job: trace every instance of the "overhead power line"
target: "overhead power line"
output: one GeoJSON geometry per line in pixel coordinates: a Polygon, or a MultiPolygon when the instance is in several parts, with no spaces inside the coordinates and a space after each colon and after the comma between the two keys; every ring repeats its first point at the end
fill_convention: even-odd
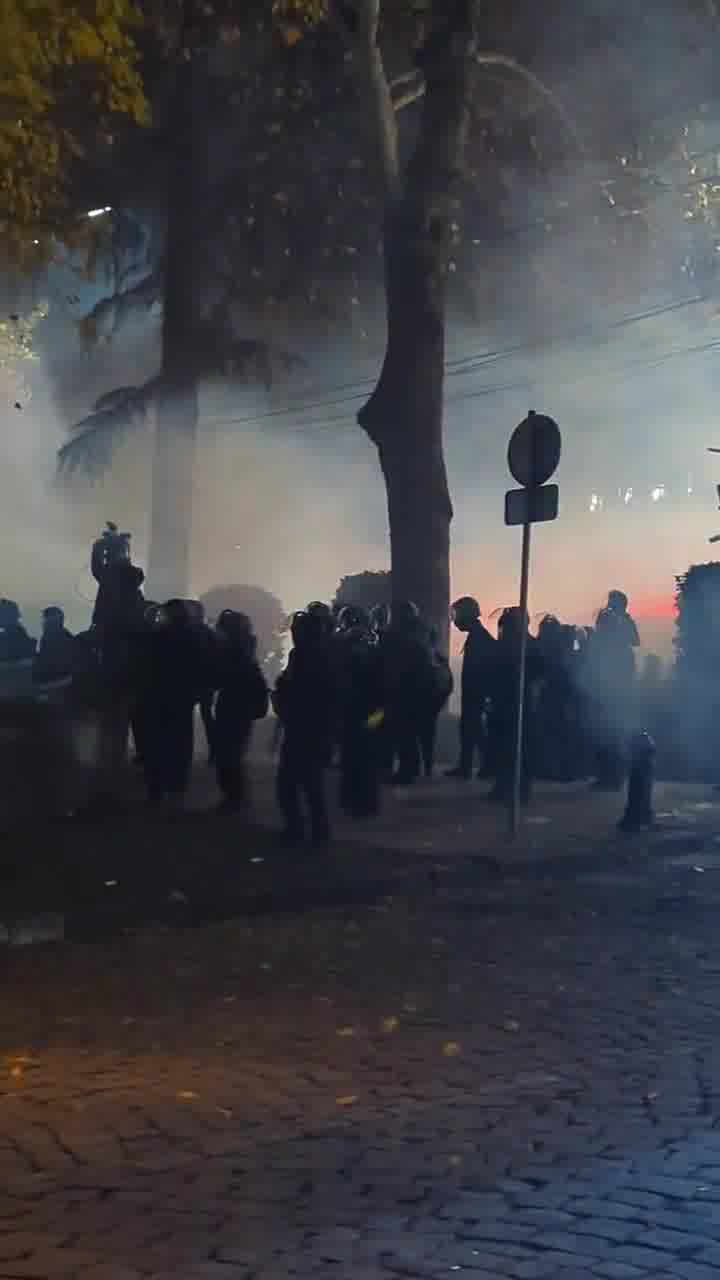
{"type": "MultiPolygon", "coordinates": [[[[673,299],[668,302],[609,321],[602,326],[589,324],[569,333],[559,335],[548,342],[530,341],[488,351],[477,352],[448,359],[445,370],[447,379],[466,377],[488,366],[524,354],[550,352],[564,346],[572,346],[586,338],[601,332],[613,332],[708,302],[704,295],[694,295],[688,298],[673,299]]],[[[284,407],[237,416],[218,415],[205,419],[207,426],[254,425],[283,418],[293,418],[326,409],[352,405],[367,398],[376,380],[369,378],[327,389],[328,394],[346,392],[333,398],[297,401],[284,407]]],[[[625,367],[591,372],[570,380],[574,384],[614,372],[626,373],[636,369],[659,367],[668,360],[684,355],[696,354],[717,349],[720,339],[659,354],[656,358],[643,359],[625,367]]],[[[531,382],[529,378],[480,387],[476,391],[457,395],[449,394],[446,398],[447,405],[464,400],[515,390],[523,390],[531,382]]],[[[296,430],[301,433],[309,433],[323,422],[298,425],[296,430]]],[[[333,417],[328,422],[347,421],[352,415],[349,407],[346,414],[333,417]]]]}

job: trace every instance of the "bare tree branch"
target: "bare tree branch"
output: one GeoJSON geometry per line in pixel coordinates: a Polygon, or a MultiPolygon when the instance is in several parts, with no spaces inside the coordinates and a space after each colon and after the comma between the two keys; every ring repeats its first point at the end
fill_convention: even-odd
{"type": "MultiPolygon", "coordinates": [[[[566,110],[553,91],[531,71],[509,55],[490,51],[478,51],[475,55],[475,62],[480,67],[487,68],[496,67],[504,69],[520,79],[531,89],[536,96],[550,106],[573,141],[578,151],[585,155],[586,148],[574,124],[566,110]]],[[[399,112],[421,99],[425,93],[425,83],[421,73],[419,69],[397,76],[389,86],[395,111],[399,112]]]]}
{"type": "Polygon", "coordinates": [[[419,69],[413,69],[394,78],[390,83],[389,87],[393,105],[396,113],[401,111],[422,98],[425,92],[425,82],[419,69]]]}
{"type": "MultiPolygon", "coordinates": [[[[369,135],[376,153],[378,170],[388,200],[394,201],[399,198],[401,187],[399,145],[396,112],[378,38],[381,0],[359,0],[359,8],[355,11],[356,20],[351,29],[346,24],[347,38],[353,53],[353,66],[361,85],[362,101],[367,105],[369,117],[369,135]]],[[[343,0],[335,0],[335,8],[340,7],[341,13],[348,9],[343,0]]]]}
{"type": "Polygon", "coordinates": [[[578,151],[583,155],[587,154],[586,148],[573,122],[562,104],[552,90],[532,72],[512,57],[490,51],[478,51],[475,56],[476,65],[483,67],[502,67],[521,79],[532,89],[537,96],[551,107],[573,141],[578,151]]]}

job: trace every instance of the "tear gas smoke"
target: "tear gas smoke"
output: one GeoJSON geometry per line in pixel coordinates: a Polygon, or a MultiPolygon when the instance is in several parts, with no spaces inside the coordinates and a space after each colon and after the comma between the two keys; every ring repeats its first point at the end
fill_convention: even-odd
{"type": "MultiPolygon", "coordinates": [[[[598,235],[593,173],[568,162],[568,175],[514,192],[508,217],[521,228],[550,206],[585,211],[568,231],[532,240],[518,231],[484,256],[481,274],[494,305],[479,325],[453,313],[449,331],[446,424],[447,455],[454,503],[453,592],[477,595],[485,614],[516,599],[518,535],[502,526],[503,492],[511,484],[504,459],[510,431],[530,407],[553,414],[563,430],[560,519],[536,532],[531,612],[550,610],[569,620],[587,623],[611,586],[625,589],[647,642],[669,653],[674,575],[707,555],[707,536],[715,531],[712,492],[720,474],[705,451],[716,435],[718,319],[688,270],[688,235],[679,183],[655,202],[644,256],[598,235]]],[[[280,597],[289,611],[312,598],[331,597],[342,574],[387,566],[385,493],[373,449],[353,421],[379,367],[379,349],[362,354],[337,340],[308,351],[310,381],[276,387],[267,397],[255,388],[203,391],[193,510],[192,590],[198,594],[222,582],[258,583],[280,597]]],[[[152,315],[89,355],[80,352],[70,321],[51,317],[32,405],[20,414],[6,406],[0,486],[0,536],[6,549],[0,594],[16,597],[30,616],[49,602],[65,602],[71,626],[83,625],[88,611],[77,593],[91,541],[109,516],[132,530],[135,553],[144,560],[149,498],[149,438],[136,434],[119,447],[109,474],[92,485],[77,477],[69,490],[53,487],[54,454],[68,423],[87,413],[95,397],[115,386],[136,384],[156,370],[159,360],[158,321],[152,315]]],[[[638,65],[644,67],[642,88],[661,115],[663,74],[677,99],[683,62],[675,56],[678,32],[666,18],[653,28],[627,25],[623,75],[609,95],[606,50],[567,66],[558,82],[565,104],[578,103],[578,127],[612,105],[617,133],[622,112],[637,113],[638,65]],[[646,74],[649,53],[659,75],[646,74]]],[[[702,136],[720,141],[720,121],[704,113],[702,136]]],[[[591,6],[596,15],[617,7],[609,1],[591,6]]],[[[697,85],[686,83],[688,101],[697,99],[697,85]]],[[[78,311],[95,300],[85,291],[78,311]]]]}

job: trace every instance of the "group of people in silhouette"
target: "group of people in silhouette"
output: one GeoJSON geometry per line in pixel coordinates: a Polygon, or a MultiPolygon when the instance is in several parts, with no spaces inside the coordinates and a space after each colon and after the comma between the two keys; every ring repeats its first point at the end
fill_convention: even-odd
{"type": "MultiPolygon", "coordinates": [[[[636,651],[640,642],[637,627],[628,610],[628,598],[622,591],[612,590],[592,629],[562,623],[553,614],[543,617],[535,637],[527,633],[523,750],[521,792],[527,800],[532,773],[558,781],[569,781],[593,775],[598,789],[616,790],[623,786],[627,768],[627,738],[632,725],[636,651]]],[[[495,779],[490,798],[507,801],[515,761],[518,687],[517,675],[522,624],[518,608],[504,610],[499,619],[497,639],[483,625],[478,601],[464,596],[453,604],[454,625],[467,636],[463,653],[459,759],[450,776],[469,779],[479,764],[479,776],[495,779]]]]}
{"type": "MultiPolygon", "coordinates": [[[[0,663],[29,663],[37,686],[61,689],[68,700],[95,706],[123,756],[131,733],[150,804],[156,807],[182,807],[193,764],[196,710],[200,711],[225,813],[246,812],[249,802],[246,762],[254,724],[273,709],[277,718],[277,798],[287,841],[325,846],[330,838],[327,792],[329,770],[338,771],[340,804],[345,814],[360,820],[378,812],[383,785],[410,786],[434,773],[437,723],[453,692],[453,674],[434,631],[412,601],[397,601],[390,607],[332,606],[315,600],[292,617],[288,660],[273,689],[267,688],[251,618],[228,608],[209,626],[199,601],[173,599],[160,604],[144,599],[142,570],[132,563],[129,536],[110,526],[94,545],[91,568],[99,586],[90,629],[78,636],[70,635],[59,607],[45,609],[39,644],[26,633],[16,603],[0,600],[0,663]]],[[[533,773],[565,780],[595,772],[597,786],[613,789],[623,785],[638,633],[623,592],[612,591],[592,630],[580,630],[547,615],[527,644],[521,798],[528,801],[533,773]]],[[[524,621],[516,607],[502,612],[495,637],[484,625],[478,601],[466,596],[453,603],[452,622],[465,638],[462,660],[458,760],[447,776],[458,779],[489,778],[489,799],[504,804],[510,801],[516,744],[518,658],[524,621]]]]}

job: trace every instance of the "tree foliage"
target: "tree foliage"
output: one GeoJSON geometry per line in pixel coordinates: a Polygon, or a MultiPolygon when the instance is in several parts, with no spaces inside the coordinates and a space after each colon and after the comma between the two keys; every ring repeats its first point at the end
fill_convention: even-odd
{"type": "MultiPolygon", "coordinates": [[[[198,312],[214,313],[211,342],[215,376],[232,372],[265,382],[288,367],[287,348],[296,355],[299,342],[339,333],[367,345],[379,329],[377,305],[382,282],[383,203],[354,74],[353,53],[333,16],[358,13],[358,0],[245,0],[209,0],[194,7],[204,16],[193,41],[211,49],[216,72],[209,83],[216,162],[211,189],[205,193],[206,295],[198,300],[198,312]],[[241,360],[220,358],[229,339],[242,347],[241,360]]],[[[638,78],[633,58],[645,29],[636,32],[628,52],[622,42],[629,18],[625,12],[604,19],[603,38],[610,39],[617,92],[603,91],[603,112],[565,94],[563,110],[536,86],[560,78],[545,26],[564,35],[557,59],[600,66],[596,28],[584,5],[569,15],[566,0],[548,0],[541,13],[531,0],[485,0],[479,11],[483,38],[491,50],[475,76],[468,143],[452,227],[450,305],[475,321],[490,315],[520,226],[523,258],[539,260],[537,283],[523,300],[524,313],[540,306],[543,329],[551,329],[547,300],[558,306],[560,327],[584,290],[626,289],[630,270],[642,272],[643,254],[636,251],[637,239],[649,241],[658,166],[673,152],[693,107],[686,95],[673,94],[671,119],[658,124],[660,87],[638,78]],[[532,67],[535,77],[512,70],[519,61],[532,67]],[[580,226],[580,252],[570,245],[580,226]]],[[[415,55],[429,6],[409,0],[385,0],[379,34],[404,159],[414,143],[424,85],[415,55]]],[[[143,269],[101,301],[79,326],[86,345],[105,341],[161,300],[164,262],[162,237],[154,237],[143,269]]],[[[172,121],[162,107],[158,68],[147,84],[156,125],[124,197],[128,211],[158,204],[172,121]]],[[[95,428],[109,440],[109,420],[88,415],[74,433],[62,460],[81,466],[95,428]]],[[[695,25],[687,48],[672,51],[676,77],[688,83],[699,56],[695,25]]],[[[176,31],[179,0],[156,0],[168,31],[176,31]]],[[[680,11],[679,0],[658,0],[658,11],[680,11]]],[[[647,252],[657,259],[669,248],[655,239],[647,252]]],[[[131,420],[116,412],[118,428],[131,420]]],[[[120,208],[113,231],[124,226],[120,208]]],[[[697,75],[699,102],[704,74],[697,75]]]]}
{"type": "Polygon", "coordinates": [[[720,749],[720,561],[692,566],[676,580],[676,602],[677,614],[675,644],[677,657],[672,682],[672,746],[675,757],[674,776],[688,776],[696,780],[716,780],[718,753],[720,749]]]}
{"type": "Polygon", "coordinates": [[[21,408],[30,399],[30,390],[24,374],[25,367],[28,363],[37,359],[34,347],[34,332],[37,326],[47,316],[47,305],[39,304],[26,313],[10,315],[0,321],[0,393],[6,402],[14,402],[17,408],[21,408]]]}
{"type": "MultiPolygon", "coordinates": [[[[216,71],[204,90],[211,96],[215,135],[209,144],[219,153],[219,139],[227,141],[203,200],[207,224],[201,235],[205,286],[197,306],[198,332],[192,343],[198,378],[223,376],[269,383],[299,364],[297,343],[339,334],[368,345],[381,327],[377,305],[383,282],[382,238],[385,195],[377,177],[351,55],[325,1],[281,0],[258,17],[258,5],[248,4],[238,18],[242,40],[228,42],[228,12],[238,6],[218,1],[205,7],[204,43],[212,46],[216,71]]],[[[492,116],[482,89],[473,108],[473,127],[478,135],[463,193],[471,235],[463,235],[459,220],[453,231],[454,247],[468,254],[452,277],[461,285],[456,294],[466,301],[488,230],[488,210],[506,194],[500,167],[493,154],[492,116]]],[[[165,253],[161,238],[143,237],[140,267],[91,310],[78,325],[85,346],[108,341],[154,307],[158,325],[162,304],[165,253]]],[[[404,4],[388,5],[382,32],[403,147],[413,138],[423,86],[413,62],[413,41],[421,15],[404,4]]],[[[110,444],[113,421],[120,431],[137,424],[138,391],[149,405],[159,390],[155,379],[146,389],[133,388],[125,417],[117,405],[113,418],[91,414],[77,423],[60,459],[66,467],[109,461],[109,449],[95,447],[94,434],[110,444]]],[[[145,173],[163,174],[172,120],[157,102],[152,163],[145,165],[126,201],[130,217],[114,209],[111,257],[123,253],[126,230],[133,225],[132,202],[148,203],[142,187],[145,173]]],[[[508,114],[507,85],[494,84],[495,116],[508,114]]]]}
{"type": "MultiPolygon", "coordinates": [[[[243,313],[244,336],[258,338],[312,328],[317,332],[342,329],[366,340],[383,272],[379,248],[384,211],[363,111],[356,90],[353,53],[332,15],[357,13],[357,0],[279,0],[272,6],[216,0],[201,7],[205,16],[202,37],[223,69],[210,86],[216,135],[227,140],[216,183],[208,196],[208,296],[222,297],[225,308],[243,313]],[[229,16],[235,13],[237,40],[228,44],[229,16]]],[[[490,50],[480,54],[473,92],[466,164],[458,186],[457,214],[453,226],[453,296],[477,315],[488,286],[488,249],[510,233],[523,198],[544,188],[542,202],[526,214],[542,252],[549,235],[563,241],[584,217],[586,235],[601,216],[597,237],[617,257],[618,241],[645,223],[644,208],[658,196],[652,170],[673,147],[685,124],[688,105],[684,99],[672,123],[660,130],[644,87],[642,94],[617,42],[612,49],[622,82],[618,97],[621,108],[632,86],[634,118],[631,137],[612,102],[588,119],[577,100],[561,103],[543,88],[556,73],[545,54],[533,54],[532,71],[519,65],[534,45],[546,45],[535,7],[518,0],[510,23],[503,5],[489,0],[480,8],[490,50]],[[577,171],[570,201],[564,173],[577,171]]],[[[428,4],[384,3],[379,36],[404,155],[415,134],[425,81],[414,59],[428,4]]],[[[122,321],[144,305],[150,287],[159,298],[162,275],[156,254],[141,290],[122,290],[104,310],[122,321]]],[[[572,42],[581,58],[592,58],[593,25],[586,16],[573,15],[572,42]]],[[[157,133],[157,155],[143,170],[161,171],[167,148],[161,125],[157,133]]],[[[595,284],[615,282],[622,271],[597,271],[595,284]]],[[[548,3],[549,18],[557,17],[557,3],[548,3]]]]}
{"type": "Polygon", "coordinates": [[[720,674],[720,562],[715,561],[691,566],[685,573],[676,579],[676,604],[677,614],[675,644],[679,668],[707,675],[712,674],[715,680],[720,674]]]}
{"type": "Polygon", "coordinates": [[[111,143],[114,118],[124,116],[139,124],[148,118],[134,37],[141,18],[132,0],[0,0],[0,236],[6,253],[11,249],[26,255],[28,248],[59,229],[69,209],[68,180],[74,162],[91,146],[111,143]]]}
{"type": "Polygon", "coordinates": [[[335,597],[335,604],[339,606],[346,605],[355,605],[370,609],[376,605],[392,603],[392,579],[389,571],[364,571],[359,573],[344,576],[339,583],[335,597]]]}

